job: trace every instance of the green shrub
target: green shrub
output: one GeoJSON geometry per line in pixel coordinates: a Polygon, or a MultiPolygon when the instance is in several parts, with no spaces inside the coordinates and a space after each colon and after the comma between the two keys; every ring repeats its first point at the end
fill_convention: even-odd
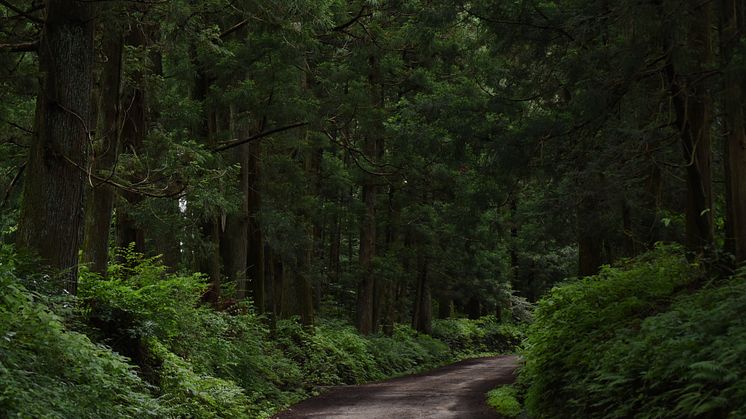
{"type": "Polygon", "coordinates": [[[519,415],[522,410],[520,402],[518,400],[518,392],[513,386],[501,386],[492,390],[487,393],[487,404],[494,409],[501,415],[507,417],[515,417],[519,415]]]}
{"type": "Polygon", "coordinates": [[[162,394],[160,400],[169,410],[168,417],[216,418],[248,418],[257,416],[250,415],[248,398],[241,387],[230,381],[206,375],[199,374],[194,371],[189,363],[172,353],[155,339],[150,339],[147,343],[149,357],[153,363],[159,365],[158,372],[158,381],[160,390],[162,394]]]}
{"type": "Polygon", "coordinates": [[[106,347],[92,343],[86,336],[66,329],[58,317],[21,286],[4,260],[0,264],[0,411],[3,417],[90,418],[161,417],[166,412],[150,392],[151,388],[138,377],[134,368],[122,357],[113,353],[106,347]]]}
{"type": "Polygon", "coordinates": [[[461,318],[440,319],[433,322],[433,337],[444,342],[457,354],[472,354],[502,352],[508,352],[513,350],[522,342],[524,335],[523,330],[524,326],[515,323],[505,322],[498,322],[494,316],[485,316],[476,320],[461,318]]]}
{"type": "Polygon", "coordinates": [[[527,361],[521,375],[530,385],[526,400],[527,406],[536,417],[635,417],[646,418],[671,417],[740,417],[746,410],[746,344],[746,286],[741,276],[722,284],[712,283],[699,291],[693,287],[701,273],[698,267],[687,262],[681,250],[675,247],[661,247],[619,268],[606,268],[600,275],[571,282],[555,289],[539,303],[535,323],[530,328],[525,354],[527,361]]]}

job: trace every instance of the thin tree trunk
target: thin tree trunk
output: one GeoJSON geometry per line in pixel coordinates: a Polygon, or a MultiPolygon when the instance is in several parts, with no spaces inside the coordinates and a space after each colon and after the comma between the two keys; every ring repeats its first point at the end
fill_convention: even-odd
{"type": "Polygon", "coordinates": [[[261,142],[253,142],[248,145],[248,184],[246,192],[248,207],[248,256],[247,261],[248,277],[252,285],[252,296],[255,308],[259,314],[265,312],[265,261],[263,233],[259,221],[259,215],[261,204],[260,184],[261,178],[261,142]]]}
{"type": "MultiPolygon", "coordinates": [[[[241,202],[237,211],[226,215],[225,228],[221,237],[221,243],[220,250],[222,257],[224,269],[228,278],[235,283],[237,300],[241,300],[246,297],[248,228],[249,207],[248,202],[249,176],[249,145],[245,144],[228,151],[232,155],[227,157],[234,163],[238,163],[240,167],[239,178],[239,189],[241,193],[241,202]]],[[[245,134],[245,130],[239,129],[235,107],[231,105],[230,110],[230,126],[231,138],[240,138],[245,134]]]]}
{"type": "Polygon", "coordinates": [[[601,257],[603,241],[598,220],[598,203],[595,194],[583,197],[578,205],[577,215],[578,247],[578,272],[579,276],[589,276],[597,274],[602,261],[601,257]]]}
{"type": "MultiPolygon", "coordinates": [[[[373,322],[375,279],[373,272],[373,261],[376,254],[376,201],[377,187],[372,175],[366,174],[362,189],[362,199],[365,211],[361,221],[359,259],[361,270],[361,278],[358,286],[357,307],[357,323],[358,329],[364,336],[373,332],[373,322]]],[[[369,82],[371,93],[371,112],[378,112],[383,105],[381,96],[377,91],[380,81],[380,69],[377,57],[371,56],[369,60],[370,69],[369,82]]],[[[377,137],[382,129],[381,121],[374,121],[364,139],[363,150],[364,155],[371,161],[375,161],[378,155],[377,149],[379,142],[377,137]]]]}
{"type": "Polygon", "coordinates": [[[86,167],[86,146],[91,124],[91,92],[93,81],[94,49],[93,40],[94,29],[91,3],[69,0],[49,0],[45,2],[46,17],[38,50],[40,77],[40,89],[36,105],[35,126],[26,171],[17,237],[18,248],[28,250],[38,255],[44,265],[63,271],[61,278],[63,289],[72,294],[77,292],[78,251],[81,243],[83,220],[84,175],[80,168],[86,167]]]}
{"type": "Polygon", "coordinates": [[[420,250],[418,257],[417,292],[416,291],[415,307],[413,316],[412,327],[419,332],[427,334],[432,334],[432,304],[429,280],[429,261],[427,256],[423,254],[424,250],[420,250]]]}
{"type": "Polygon", "coordinates": [[[734,255],[736,264],[746,260],[746,132],[744,124],[744,106],[743,99],[744,87],[743,72],[736,68],[732,68],[734,55],[739,42],[744,34],[744,12],[742,2],[737,0],[721,0],[720,15],[720,45],[724,71],[724,86],[723,99],[727,132],[725,144],[726,216],[726,249],[734,255]]]}

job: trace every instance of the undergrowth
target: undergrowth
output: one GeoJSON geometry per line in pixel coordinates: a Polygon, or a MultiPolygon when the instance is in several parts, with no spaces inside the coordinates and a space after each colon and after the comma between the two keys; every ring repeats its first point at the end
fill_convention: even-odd
{"type": "Polygon", "coordinates": [[[556,288],[539,303],[535,316],[535,322],[529,329],[525,352],[526,364],[520,379],[530,385],[525,399],[528,410],[534,417],[551,418],[602,417],[606,418],[717,417],[743,417],[746,413],[746,321],[746,274],[743,270],[732,278],[707,280],[699,263],[689,263],[679,247],[663,246],[617,267],[605,268],[599,275],[572,281],[556,288]]]}
{"type": "Polygon", "coordinates": [[[265,319],[254,314],[248,305],[237,305],[229,312],[214,311],[199,302],[207,284],[202,276],[171,274],[155,259],[124,251],[105,279],[82,269],[77,299],[53,300],[30,291],[22,284],[30,282],[15,276],[13,255],[3,254],[0,274],[0,412],[9,417],[75,417],[256,418],[267,417],[283,407],[315,393],[320,386],[361,383],[414,372],[442,365],[466,354],[503,349],[518,336],[515,328],[488,321],[449,320],[436,323],[436,330],[449,330],[438,338],[417,333],[407,326],[397,324],[392,335],[361,336],[348,323],[323,319],[312,329],[302,327],[296,319],[278,320],[273,331],[265,319]]]}

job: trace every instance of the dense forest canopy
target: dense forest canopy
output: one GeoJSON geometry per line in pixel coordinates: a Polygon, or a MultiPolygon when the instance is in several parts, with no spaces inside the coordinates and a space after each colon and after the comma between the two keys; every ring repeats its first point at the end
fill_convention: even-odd
{"type": "Polygon", "coordinates": [[[62,287],[74,293],[78,263],[105,276],[111,244],[162,257],[171,269],[203,272],[212,284],[206,299],[215,305],[250,297],[258,311],[283,316],[299,313],[310,324],[316,311],[343,310],[366,333],[412,316],[419,329],[427,331],[435,298],[440,316],[448,316],[452,305],[475,316],[508,307],[511,293],[533,300],[554,282],[571,275],[595,273],[601,264],[640,252],[660,240],[685,241],[693,251],[729,250],[739,260],[744,259],[743,113],[740,3],[654,2],[442,2],[438,1],[286,2],[119,2],[91,4],[74,2],[2,2],[2,240],[37,254],[49,267],[65,270],[62,287]]]}
{"type": "Polygon", "coordinates": [[[159,261],[165,274],[198,275],[208,286],[199,292],[202,302],[219,311],[243,306],[272,323],[295,316],[307,327],[325,317],[349,320],[361,334],[392,333],[401,322],[429,335],[434,318],[494,316],[507,321],[566,277],[597,275],[601,266],[645,253],[661,241],[682,243],[688,255],[721,272],[731,272],[746,259],[746,169],[744,5],[741,0],[592,1],[296,0],[283,1],[183,0],[146,1],[0,0],[0,241],[19,258],[18,272],[40,274],[23,286],[42,295],[77,294],[81,279],[92,275],[102,281],[122,278],[121,269],[136,269],[133,259],[159,261]]]}

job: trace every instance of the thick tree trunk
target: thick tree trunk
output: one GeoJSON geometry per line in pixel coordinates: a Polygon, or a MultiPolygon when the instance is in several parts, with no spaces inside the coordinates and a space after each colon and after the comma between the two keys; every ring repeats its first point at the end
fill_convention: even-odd
{"type": "Polygon", "coordinates": [[[90,3],[71,0],[47,0],[46,5],[46,17],[39,46],[40,90],[36,105],[35,128],[27,164],[17,238],[18,248],[36,253],[44,264],[54,269],[62,270],[62,287],[70,293],[76,293],[77,285],[78,251],[82,242],[84,178],[82,170],[86,165],[86,146],[91,124],[91,95],[94,59],[92,7],[90,3]]]}
{"type": "Polygon", "coordinates": [[[746,260],[746,133],[744,121],[744,85],[743,72],[738,70],[733,62],[735,51],[744,33],[744,13],[742,1],[733,0],[721,0],[720,11],[720,45],[724,71],[724,85],[723,100],[727,133],[725,144],[726,213],[726,249],[734,255],[736,264],[746,260]]]}
{"type": "MultiPolygon", "coordinates": [[[[95,144],[90,169],[103,178],[107,178],[114,169],[119,149],[121,118],[120,108],[121,104],[120,96],[122,67],[122,55],[124,42],[123,35],[117,30],[104,31],[102,44],[103,52],[106,58],[101,73],[99,104],[98,140],[95,144]]],[[[105,183],[93,180],[93,185],[88,190],[86,198],[86,218],[83,247],[83,261],[88,264],[91,271],[106,277],[109,254],[109,241],[115,192],[112,186],[105,183]]]]}

